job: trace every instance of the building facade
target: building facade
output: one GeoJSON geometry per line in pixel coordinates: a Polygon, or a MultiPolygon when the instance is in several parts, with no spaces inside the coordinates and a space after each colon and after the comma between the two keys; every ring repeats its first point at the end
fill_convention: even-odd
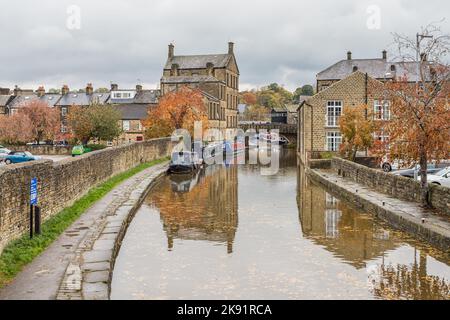
{"type": "Polygon", "coordinates": [[[211,128],[225,129],[230,128],[237,128],[238,121],[239,85],[239,70],[234,53],[234,45],[231,41],[228,45],[228,53],[224,54],[196,55],[175,55],[173,43],[169,45],[168,58],[164,68],[161,80],[161,94],[163,95],[169,92],[175,91],[184,86],[201,90],[205,98],[205,102],[207,105],[209,124],[211,128]]]}
{"type": "Polygon", "coordinates": [[[344,106],[356,106],[364,104],[373,109],[377,114],[381,114],[380,120],[388,120],[389,114],[389,105],[384,102],[380,98],[382,95],[383,83],[359,71],[355,72],[343,79],[334,83],[302,103],[298,111],[298,152],[303,163],[307,163],[309,159],[317,157],[317,155],[323,152],[338,152],[342,139],[341,133],[339,127],[339,119],[343,111],[344,106]]]}

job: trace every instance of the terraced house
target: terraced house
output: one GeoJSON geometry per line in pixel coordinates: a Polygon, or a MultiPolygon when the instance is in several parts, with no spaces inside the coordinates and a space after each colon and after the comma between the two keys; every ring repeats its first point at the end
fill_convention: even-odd
{"type": "Polygon", "coordinates": [[[236,128],[238,123],[238,116],[239,70],[234,53],[234,45],[231,41],[228,45],[228,53],[222,54],[194,55],[175,55],[174,50],[174,45],[170,43],[168,51],[168,58],[164,68],[161,80],[161,95],[176,90],[184,86],[200,89],[204,96],[211,128],[218,128],[222,129],[231,128],[236,128]]]}

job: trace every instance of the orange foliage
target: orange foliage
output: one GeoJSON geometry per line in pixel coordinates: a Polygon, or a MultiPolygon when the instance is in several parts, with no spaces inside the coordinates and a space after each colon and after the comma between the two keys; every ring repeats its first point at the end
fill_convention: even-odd
{"type": "Polygon", "coordinates": [[[255,105],[257,102],[257,97],[255,93],[253,92],[244,92],[242,95],[242,99],[245,104],[250,105],[255,105]]]}
{"type": "Polygon", "coordinates": [[[183,87],[178,90],[165,94],[160,100],[159,104],[156,108],[149,110],[148,117],[144,122],[144,127],[147,127],[146,137],[149,138],[168,136],[176,129],[186,129],[193,134],[194,124],[195,121],[201,121],[204,130],[208,125],[208,115],[203,96],[200,90],[183,87]]]}

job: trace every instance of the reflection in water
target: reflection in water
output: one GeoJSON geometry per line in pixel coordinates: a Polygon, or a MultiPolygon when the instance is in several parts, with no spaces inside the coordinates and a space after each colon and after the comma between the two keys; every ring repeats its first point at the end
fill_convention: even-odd
{"type": "MultiPolygon", "coordinates": [[[[380,221],[375,222],[373,217],[367,214],[359,212],[338,199],[331,194],[332,190],[325,190],[321,187],[311,182],[305,175],[304,168],[300,167],[298,174],[298,199],[299,213],[303,234],[335,255],[358,269],[367,268],[369,288],[375,297],[385,299],[449,299],[450,290],[449,279],[427,274],[427,258],[432,249],[424,247],[420,248],[414,248],[414,255],[410,264],[385,262],[385,255],[404,244],[399,237],[409,238],[397,231],[391,230],[380,221]],[[368,266],[369,261],[378,261],[368,266]]],[[[448,264],[448,258],[443,254],[435,252],[436,259],[445,259],[448,264]]]]}
{"type": "Polygon", "coordinates": [[[190,175],[165,177],[161,183],[156,187],[146,202],[152,206],[159,209],[161,220],[167,236],[169,250],[173,248],[173,239],[198,240],[204,240],[222,243],[226,243],[228,253],[232,253],[232,246],[238,223],[237,212],[237,187],[237,166],[228,167],[216,165],[207,167],[193,177],[190,175]],[[171,181],[170,185],[165,181],[169,179],[171,181]],[[195,207],[194,211],[190,207],[195,207]]]}
{"type": "Polygon", "coordinates": [[[211,166],[193,176],[167,176],[156,186],[137,213],[127,232],[115,265],[111,293],[112,299],[377,299],[449,299],[449,256],[419,243],[338,199],[332,190],[325,190],[307,180],[302,169],[297,168],[295,151],[279,150],[282,157],[278,174],[270,176],[261,175],[260,165],[237,165],[230,164],[211,166]]]}

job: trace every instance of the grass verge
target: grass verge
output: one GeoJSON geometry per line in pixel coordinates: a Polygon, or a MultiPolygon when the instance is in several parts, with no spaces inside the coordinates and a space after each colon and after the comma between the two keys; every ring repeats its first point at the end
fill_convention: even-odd
{"type": "Polygon", "coordinates": [[[71,206],[66,208],[42,224],[41,235],[35,237],[30,240],[28,234],[23,235],[22,237],[9,243],[4,249],[0,257],[0,289],[11,281],[22,269],[26,265],[41,253],[55,240],[84,212],[119,184],[134,175],[148,168],[167,160],[169,158],[163,158],[139,165],[129,170],[114,176],[100,185],[91,189],[87,194],[78,200],[71,206]]]}

